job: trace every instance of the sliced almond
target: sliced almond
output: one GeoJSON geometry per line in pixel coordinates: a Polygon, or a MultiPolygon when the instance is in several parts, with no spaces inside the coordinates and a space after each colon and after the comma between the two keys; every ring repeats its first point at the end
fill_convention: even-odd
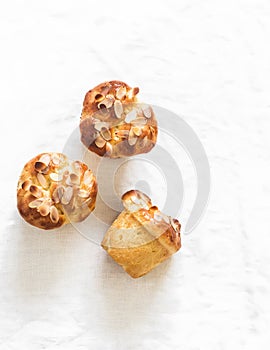
{"type": "Polygon", "coordinates": [[[142,140],[141,142],[141,146],[144,147],[145,147],[148,142],[148,139],[146,135],[142,140]]]}
{"type": "Polygon", "coordinates": [[[92,184],[93,180],[93,175],[91,171],[90,170],[86,170],[84,174],[83,181],[86,186],[90,186],[92,184]]]}
{"type": "Polygon", "coordinates": [[[71,200],[71,199],[73,195],[73,188],[71,187],[67,187],[65,190],[63,195],[61,199],[61,203],[64,205],[68,205],[71,200]]]}
{"type": "Polygon", "coordinates": [[[39,172],[43,172],[47,167],[48,166],[44,163],[39,161],[37,161],[34,166],[36,171],[39,172]]]}
{"type": "Polygon", "coordinates": [[[50,209],[50,218],[53,223],[57,223],[59,220],[59,214],[57,208],[55,206],[51,206],[50,209]]]}
{"type": "Polygon", "coordinates": [[[47,188],[48,184],[46,179],[44,175],[40,173],[38,173],[37,176],[37,178],[40,184],[43,188],[47,188]]]}
{"type": "Polygon", "coordinates": [[[117,99],[114,103],[114,111],[117,118],[120,119],[122,116],[123,112],[123,108],[122,103],[118,100],[117,99]]]}
{"type": "Polygon", "coordinates": [[[106,97],[102,94],[99,93],[95,95],[95,101],[98,102],[102,101],[102,100],[106,97]]]}
{"type": "Polygon", "coordinates": [[[125,119],[126,123],[129,123],[136,119],[137,115],[137,111],[135,109],[131,110],[126,116],[125,119]]]}
{"type": "Polygon", "coordinates": [[[52,195],[52,199],[53,199],[55,203],[59,203],[61,200],[65,191],[64,187],[62,186],[58,186],[60,187],[57,187],[54,191],[52,195]]]}
{"type": "Polygon", "coordinates": [[[151,118],[152,114],[152,112],[151,107],[146,105],[146,106],[142,108],[143,113],[144,115],[147,119],[151,118]]]}
{"type": "Polygon", "coordinates": [[[132,129],[134,134],[137,136],[140,136],[142,133],[142,128],[140,127],[134,126],[132,129]]]}
{"type": "Polygon", "coordinates": [[[70,174],[70,179],[72,184],[79,185],[80,183],[80,178],[77,174],[73,173],[70,174]]]}
{"type": "Polygon", "coordinates": [[[100,136],[98,136],[95,141],[96,146],[99,148],[103,148],[106,143],[106,141],[100,136]]]}
{"type": "Polygon", "coordinates": [[[100,134],[103,138],[104,140],[109,141],[111,140],[111,135],[110,131],[106,128],[102,128],[100,132],[100,134]]]}
{"type": "Polygon", "coordinates": [[[30,193],[35,197],[38,198],[42,197],[43,194],[40,188],[35,185],[31,185],[29,189],[30,193]]]}
{"type": "Polygon", "coordinates": [[[23,182],[21,186],[24,191],[28,191],[30,187],[32,184],[33,183],[29,180],[27,180],[23,182]]]}
{"type": "Polygon", "coordinates": [[[108,123],[99,121],[97,121],[96,123],[95,121],[94,127],[97,131],[101,131],[101,129],[105,127],[106,128],[108,128],[108,123]]]}
{"type": "Polygon", "coordinates": [[[49,175],[52,181],[59,182],[63,180],[63,176],[60,174],[56,173],[52,173],[49,175]]]}
{"type": "Polygon", "coordinates": [[[47,166],[49,165],[51,158],[49,154],[44,154],[40,157],[39,162],[43,163],[47,166]]]}
{"type": "Polygon", "coordinates": [[[79,176],[81,175],[82,169],[81,163],[78,161],[74,161],[72,164],[72,166],[74,173],[78,175],[79,176]]]}
{"type": "Polygon", "coordinates": [[[88,198],[90,194],[91,193],[82,189],[81,188],[78,192],[78,196],[82,198],[88,198]]]}
{"type": "Polygon", "coordinates": [[[46,216],[48,215],[50,211],[50,207],[48,203],[45,202],[41,204],[37,209],[38,211],[41,215],[42,216],[46,216]]]}
{"type": "Polygon", "coordinates": [[[52,159],[53,164],[55,165],[59,165],[61,160],[60,161],[60,157],[56,154],[53,154],[52,159]]]}
{"type": "Polygon", "coordinates": [[[139,88],[137,87],[133,87],[135,88],[130,89],[127,94],[127,98],[129,99],[133,99],[135,96],[136,95],[139,93],[139,88]]]}
{"type": "Polygon", "coordinates": [[[107,142],[106,145],[106,155],[110,156],[112,154],[113,150],[113,148],[111,144],[109,143],[111,142],[107,142]]]}
{"type": "Polygon", "coordinates": [[[130,132],[128,138],[128,142],[130,146],[134,146],[136,144],[138,137],[134,134],[132,129],[130,129],[130,132]]]}
{"type": "Polygon", "coordinates": [[[126,93],[126,88],[125,86],[121,86],[117,89],[116,94],[116,98],[120,100],[125,97],[126,93]]]}
{"type": "Polygon", "coordinates": [[[144,126],[147,122],[147,120],[143,117],[137,117],[137,118],[131,121],[131,124],[135,126],[144,126]]]}
{"type": "Polygon", "coordinates": [[[43,203],[44,199],[42,198],[38,199],[37,199],[33,201],[32,201],[28,204],[29,208],[37,208],[43,203]]]}
{"type": "Polygon", "coordinates": [[[110,97],[108,98],[107,96],[106,98],[102,100],[102,101],[98,103],[98,107],[99,109],[110,108],[113,104],[114,100],[115,99],[110,97]]]}

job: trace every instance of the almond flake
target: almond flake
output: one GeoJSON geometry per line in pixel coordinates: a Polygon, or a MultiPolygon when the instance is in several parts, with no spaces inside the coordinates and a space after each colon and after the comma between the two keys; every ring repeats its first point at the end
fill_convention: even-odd
{"type": "Polygon", "coordinates": [[[49,165],[51,158],[49,154],[44,154],[40,157],[39,162],[43,163],[47,166],[49,165]]]}
{"type": "Polygon", "coordinates": [[[106,143],[106,141],[100,136],[98,136],[95,141],[96,146],[99,148],[103,148],[106,143]]]}
{"type": "Polygon", "coordinates": [[[52,181],[58,182],[62,181],[63,177],[61,174],[56,173],[52,173],[49,175],[52,181]]]}
{"type": "Polygon", "coordinates": [[[97,131],[101,131],[101,130],[103,127],[108,128],[108,123],[99,121],[97,121],[96,123],[95,121],[94,127],[97,131]]]}
{"type": "Polygon", "coordinates": [[[48,166],[44,163],[39,161],[37,161],[34,166],[36,171],[39,172],[43,172],[47,167],[48,166]]]}
{"type": "Polygon", "coordinates": [[[116,94],[116,98],[120,100],[124,97],[125,97],[126,93],[126,88],[125,86],[121,86],[117,89],[116,94]]]}
{"type": "Polygon", "coordinates": [[[38,210],[38,211],[41,215],[42,216],[47,216],[49,214],[50,210],[50,205],[49,207],[48,203],[44,203],[40,205],[37,210],[38,210]]]}
{"type": "Polygon", "coordinates": [[[109,141],[111,140],[111,135],[110,131],[106,128],[102,128],[100,132],[100,134],[103,138],[104,140],[109,141]]]}
{"type": "Polygon", "coordinates": [[[95,101],[98,102],[102,101],[102,100],[106,97],[102,94],[99,93],[95,95],[95,101]]]}
{"type": "Polygon", "coordinates": [[[61,200],[64,193],[64,187],[62,186],[58,186],[60,187],[57,187],[54,191],[52,195],[52,198],[55,203],[59,203],[61,200]]]}
{"type": "Polygon", "coordinates": [[[106,155],[110,156],[112,154],[113,150],[112,146],[108,141],[106,144],[106,155]]]}
{"type": "Polygon", "coordinates": [[[37,208],[43,203],[44,199],[42,198],[38,199],[37,199],[33,201],[32,201],[28,204],[29,208],[37,208]]]}
{"type": "Polygon", "coordinates": [[[83,181],[84,182],[86,186],[90,186],[92,184],[93,180],[93,175],[91,171],[90,170],[86,170],[84,174],[83,181]]]}
{"type": "Polygon", "coordinates": [[[38,173],[37,176],[37,178],[40,184],[43,188],[47,188],[48,184],[47,185],[47,181],[44,175],[40,173],[38,173]]]}
{"type": "Polygon", "coordinates": [[[77,174],[73,173],[71,173],[70,176],[70,180],[72,184],[79,185],[80,183],[80,178],[77,174]]]}
{"type": "Polygon", "coordinates": [[[150,107],[151,106],[147,106],[143,108],[142,109],[144,115],[147,119],[151,118],[152,115],[152,111],[150,107]]]}
{"type": "Polygon", "coordinates": [[[73,188],[71,187],[67,187],[65,190],[65,191],[61,199],[61,203],[64,205],[70,204],[68,203],[70,202],[73,195],[73,188]]]}
{"type": "Polygon", "coordinates": [[[130,129],[130,132],[128,138],[128,142],[130,146],[134,146],[136,144],[137,140],[138,139],[136,135],[135,136],[132,129],[130,129]]]}
{"type": "Polygon", "coordinates": [[[144,126],[147,122],[147,120],[143,117],[137,117],[137,118],[131,121],[131,124],[135,126],[144,126]]]}
{"type": "Polygon", "coordinates": [[[78,196],[82,198],[88,198],[90,194],[91,193],[82,189],[81,188],[78,192],[78,196]]]}
{"type": "Polygon", "coordinates": [[[59,220],[59,214],[57,208],[55,206],[51,206],[50,209],[50,218],[53,223],[57,223],[59,220]]]}
{"type": "Polygon", "coordinates": [[[28,191],[30,187],[32,184],[33,183],[29,180],[27,180],[23,182],[21,186],[24,191],[28,191]]]}
{"type": "Polygon", "coordinates": [[[114,103],[114,111],[117,118],[120,119],[122,116],[123,112],[123,108],[122,103],[118,100],[117,99],[114,103]]]}
{"type": "Polygon", "coordinates": [[[30,193],[35,197],[38,198],[42,197],[42,193],[43,194],[40,188],[35,185],[31,185],[29,189],[30,193]]]}
{"type": "Polygon", "coordinates": [[[142,129],[141,128],[136,126],[135,128],[135,125],[132,129],[134,134],[137,136],[140,136],[142,133],[142,129]]]}
{"type": "Polygon", "coordinates": [[[60,163],[60,157],[56,154],[55,153],[52,157],[52,161],[54,165],[59,165],[60,163]]]}

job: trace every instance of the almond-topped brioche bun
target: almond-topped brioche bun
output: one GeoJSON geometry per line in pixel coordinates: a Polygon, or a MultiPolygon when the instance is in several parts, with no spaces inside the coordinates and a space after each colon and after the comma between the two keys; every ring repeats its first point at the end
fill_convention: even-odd
{"type": "Polygon", "coordinates": [[[180,230],[181,226],[178,220],[164,214],[155,206],[153,206],[149,197],[143,193],[137,190],[131,190],[124,194],[122,198],[124,209],[113,223],[106,233],[101,245],[108,253],[131,277],[135,278],[143,276],[180,249],[181,245],[180,230]]]}
{"type": "Polygon", "coordinates": [[[32,225],[45,230],[54,229],[62,226],[70,222],[79,222],[88,217],[95,207],[97,192],[97,184],[96,179],[91,170],[83,162],[69,160],[64,154],[58,153],[42,153],[32,159],[24,166],[18,182],[17,191],[17,205],[19,212],[25,221],[32,225]]]}
{"type": "Polygon", "coordinates": [[[101,156],[116,158],[126,157],[142,153],[147,153],[155,146],[158,132],[157,121],[152,107],[146,104],[138,102],[137,95],[139,91],[139,87],[131,88],[126,83],[119,81],[109,81],[99,85],[87,92],[83,103],[83,107],[80,124],[81,138],[82,143],[91,151],[101,156]]]}

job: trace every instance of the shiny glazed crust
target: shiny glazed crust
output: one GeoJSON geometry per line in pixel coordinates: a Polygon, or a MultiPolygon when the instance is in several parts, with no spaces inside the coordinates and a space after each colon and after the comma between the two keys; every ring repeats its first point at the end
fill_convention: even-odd
{"type": "Polygon", "coordinates": [[[17,191],[17,207],[19,212],[25,221],[36,227],[47,230],[58,228],[70,222],[76,222],[84,220],[91,212],[95,206],[97,191],[97,185],[96,180],[93,174],[84,163],[77,161],[71,161],[64,155],[60,153],[42,153],[32,159],[24,166],[18,182],[17,191]]]}
{"type": "Polygon", "coordinates": [[[160,212],[157,207],[153,206],[150,199],[140,191],[133,190],[124,194],[122,198],[125,209],[114,222],[107,232],[103,240],[101,245],[108,253],[131,277],[136,278],[143,276],[180,249],[181,245],[180,230],[181,226],[178,220],[172,218],[160,212]]]}

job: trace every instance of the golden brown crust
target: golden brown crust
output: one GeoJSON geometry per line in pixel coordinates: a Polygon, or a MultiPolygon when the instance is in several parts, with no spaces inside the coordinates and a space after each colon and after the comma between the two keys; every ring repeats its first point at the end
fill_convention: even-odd
{"type": "Polygon", "coordinates": [[[18,210],[25,221],[32,225],[46,230],[58,228],[70,222],[81,221],[85,219],[91,212],[94,209],[97,192],[97,185],[96,180],[93,174],[84,163],[78,161],[72,162],[64,155],[60,153],[42,153],[30,160],[24,167],[18,182],[17,191],[17,204],[18,210]]]}
{"type": "Polygon", "coordinates": [[[153,109],[149,105],[138,103],[137,96],[140,88],[132,88],[123,82],[117,81],[110,81],[98,85],[87,93],[84,100],[80,124],[81,138],[82,143],[91,151],[101,156],[113,158],[125,157],[148,152],[154,147],[157,139],[157,123],[153,109]]]}
{"type": "Polygon", "coordinates": [[[114,222],[107,232],[103,240],[101,245],[116,262],[121,265],[130,276],[136,278],[144,275],[181,248],[180,230],[181,226],[177,220],[167,216],[159,211],[157,207],[153,206],[149,198],[144,194],[139,191],[133,190],[124,194],[122,198],[124,203],[125,209],[114,222]]]}

